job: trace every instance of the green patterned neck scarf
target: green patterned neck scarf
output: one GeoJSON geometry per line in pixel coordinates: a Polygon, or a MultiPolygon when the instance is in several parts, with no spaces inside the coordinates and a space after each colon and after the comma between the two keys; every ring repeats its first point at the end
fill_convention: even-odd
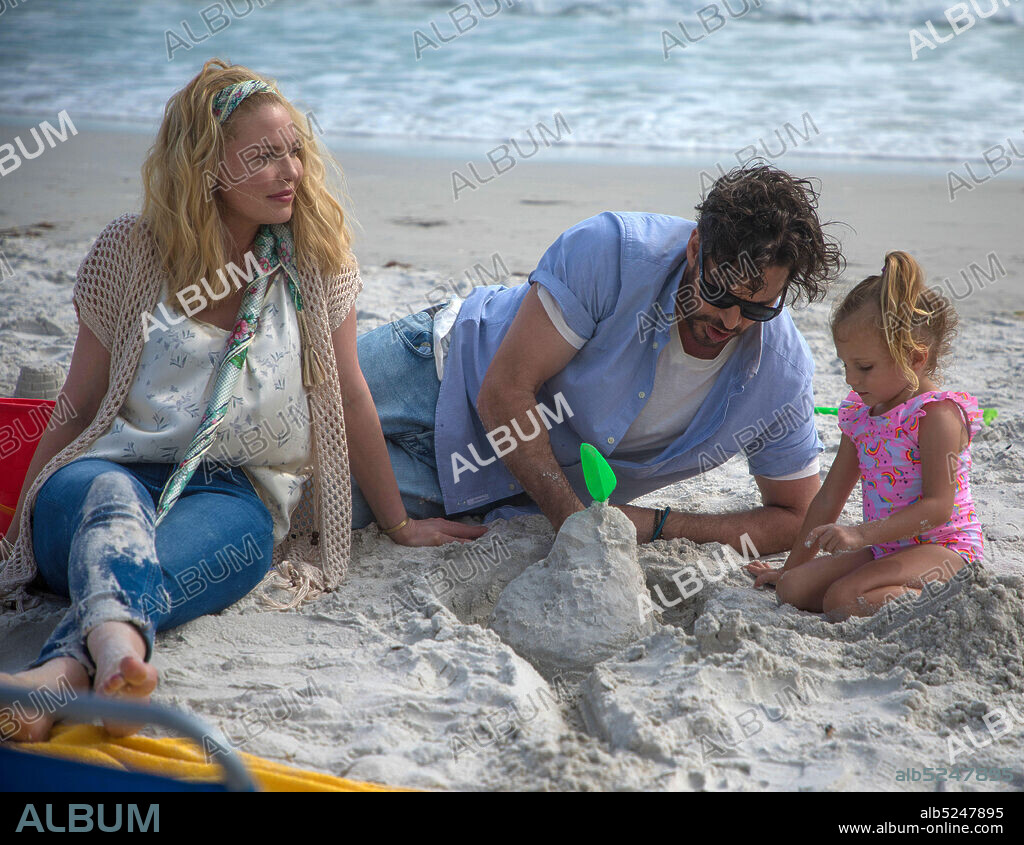
{"type": "Polygon", "coordinates": [[[176,502],[198,467],[204,455],[214,444],[217,430],[223,420],[244,366],[249,348],[255,338],[267,289],[272,280],[280,274],[286,281],[296,311],[303,348],[303,384],[308,388],[324,381],[325,373],[317,355],[308,343],[302,298],[299,289],[299,278],[293,262],[294,248],[290,227],[286,224],[262,225],[257,234],[253,251],[262,272],[247,284],[233,331],[229,337],[215,378],[214,389],[197,431],[184,456],[166,482],[156,508],[156,526],[160,523],[176,502]]]}
{"type": "MultiPolygon", "coordinates": [[[[294,264],[294,244],[290,226],[285,224],[262,225],[258,230],[253,251],[262,272],[257,278],[248,282],[233,331],[229,337],[215,378],[214,389],[197,431],[183,458],[166,482],[156,509],[156,525],[160,523],[176,502],[198,467],[204,455],[213,445],[218,427],[222,422],[246,361],[248,349],[255,337],[267,289],[273,278],[280,273],[284,276],[296,311],[301,340],[303,384],[307,387],[319,385],[327,378],[322,364],[309,342],[305,313],[299,287],[299,277],[294,264]]],[[[250,94],[274,91],[271,86],[261,80],[249,79],[224,87],[214,96],[211,107],[214,116],[221,126],[250,94]]]]}

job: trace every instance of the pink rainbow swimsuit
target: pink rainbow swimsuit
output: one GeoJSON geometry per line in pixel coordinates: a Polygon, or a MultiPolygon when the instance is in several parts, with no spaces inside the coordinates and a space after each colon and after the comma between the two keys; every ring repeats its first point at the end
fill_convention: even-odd
{"type": "Polygon", "coordinates": [[[950,520],[913,538],[871,546],[872,554],[877,558],[917,544],[936,543],[958,553],[969,563],[981,562],[983,555],[982,533],[971,495],[969,477],[971,465],[970,442],[981,427],[981,415],[976,398],[964,392],[928,391],[917,396],[883,414],[873,417],[856,392],[851,391],[838,409],[839,428],[856,444],[862,480],[864,522],[882,519],[920,500],[922,493],[922,478],[918,438],[919,424],[927,403],[950,399],[958,405],[968,427],[969,444],[958,457],[956,480],[956,495],[950,520]]]}

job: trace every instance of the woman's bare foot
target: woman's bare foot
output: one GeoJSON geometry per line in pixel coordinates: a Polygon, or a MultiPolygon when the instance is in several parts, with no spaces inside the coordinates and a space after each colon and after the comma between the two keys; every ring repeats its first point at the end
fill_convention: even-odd
{"type": "Polygon", "coordinates": [[[13,674],[0,673],[0,683],[26,688],[25,695],[12,704],[0,708],[0,741],[10,739],[18,741],[40,742],[48,739],[54,720],[53,704],[74,699],[73,691],[84,691],[89,689],[89,677],[85,668],[75,659],[68,657],[56,657],[37,667],[13,674]]]}
{"type": "MultiPolygon", "coordinates": [[[[158,681],[157,669],[145,662],[146,643],[138,629],[132,624],[124,622],[105,622],[90,631],[87,638],[87,646],[97,668],[92,688],[99,695],[137,700],[141,703],[147,702],[158,681]]],[[[112,736],[127,736],[136,732],[141,726],[104,721],[104,727],[112,736]]]]}

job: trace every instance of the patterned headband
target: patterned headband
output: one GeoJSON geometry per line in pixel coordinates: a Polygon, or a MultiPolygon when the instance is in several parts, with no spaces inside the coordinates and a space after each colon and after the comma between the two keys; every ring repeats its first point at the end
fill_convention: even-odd
{"type": "Polygon", "coordinates": [[[273,88],[262,80],[250,79],[226,87],[217,93],[213,100],[213,114],[218,120],[219,124],[223,124],[243,100],[253,93],[272,92],[273,88]]]}

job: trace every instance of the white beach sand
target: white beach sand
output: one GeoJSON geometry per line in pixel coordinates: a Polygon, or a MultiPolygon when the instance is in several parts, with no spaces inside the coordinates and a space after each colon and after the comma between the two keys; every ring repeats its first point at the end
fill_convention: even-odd
{"type": "MultiPolygon", "coordinates": [[[[978,282],[959,303],[963,331],[945,384],[974,393],[1000,417],[975,440],[972,487],[986,537],[985,570],[888,614],[831,626],[815,615],[777,606],[773,592],[753,590],[736,560],[723,572],[721,547],[666,540],[639,548],[639,563],[656,603],[673,605],[651,619],[654,631],[588,670],[544,676],[486,626],[503,586],[549,553],[554,537],[543,517],[499,521],[472,547],[399,548],[372,528],[356,533],[349,577],[340,589],[292,612],[268,612],[251,596],[229,609],[160,635],[154,662],[162,674],[157,699],[208,720],[247,752],[337,775],[407,786],[464,789],[934,790],[934,783],[896,781],[897,769],[949,768],[951,747],[957,766],[1010,769],[1012,782],[949,781],[946,790],[1024,789],[1024,456],[1024,319],[1024,256],[1020,243],[1021,181],[1007,174],[949,203],[943,168],[903,172],[879,166],[856,173],[788,158],[778,164],[795,173],[821,176],[823,218],[845,220],[857,230],[839,230],[850,265],[840,290],[880,267],[885,250],[904,248],[919,258],[936,284],[948,276],[955,293],[969,290],[959,271],[995,252],[1006,275],[978,282]],[[684,600],[672,576],[688,565],[707,586],[684,600]]],[[[449,173],[465,159],[395,157],[337,149],[363,229],[356,244],[366,287],[357,304],[361,332],[429,303],[430,291],[452,277],[463,292],[474,263],[524,275],[563,228],[602,210],[649,210],[691,216],[700,184],[696,168],[529,162],[452,204],[449,173]]],[[[0,245],[15,274],[0,284],[0,395],[11,395],[20,366],[48,360],[68,364],[76,330],[71,298],[75,269],[95,236],[110,219],[138,207],[138,169],[148,141],[144,136],[86,130],[0,181],[0,245]]],[[[725,511],[754,506],[760,501],[744,462],[737,460],[639,502],[685,510],[725,511]]],[[[65,605],[50,599],[21,615],[0,614],[0,670],[15,670],[34,657],[65,605]]],[[[793,311],[816,359],[816,403],[835,406],[847,393],[827,328],[830,301],[793,311]]],[[[834,416],[818,418],[828,467],[840,442],[834,416]]],[[[848,522],[860,520],[859,492],[844,511],[848,522]]]]}

